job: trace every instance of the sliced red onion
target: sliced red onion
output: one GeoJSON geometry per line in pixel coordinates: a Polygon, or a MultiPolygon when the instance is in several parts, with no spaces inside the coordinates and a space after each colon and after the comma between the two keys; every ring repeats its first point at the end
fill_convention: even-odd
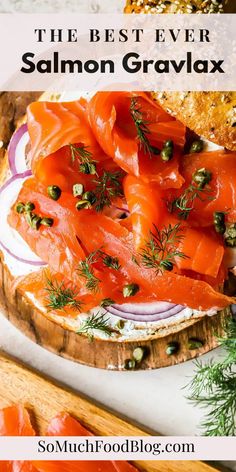
{"type": "Polygon", "coordinates": [[[31,250],[17,231],[10,227],[7,221],[8,215],[11,207],[16,200],[23,183],[25,179],[32,175],[31,171],[29,170],[21,174],[17,174],[10,178],[0,189],[0,203],[1,225],[0,245],[4,250],[8,254],[20,262],[34,266],[39,266],[46,265],[31,250]]]}
{"type": "Polygon", "coordinates": [[[14,133],[10,141],[8,148],[8,159],[10,170],[13,175],[19,174],[24,172],[28,169],[26,159],[26,146],[29,140],[29,136],[27,126],[27,124],[24,124],[18,128],[14,133]]]}
{"type": "Polygon", "coordinates": [[[166,319],[180,313],[187,308],[181,305],[172,304],[165,302],[153,302],[151,303],[138,303],[118,305],[113,305],[106,308],[107,312],[114,315],[127,320],[143,322],[154,322],[166,319]],[[129,310],[126,308],[129,307],[129,310]]]}

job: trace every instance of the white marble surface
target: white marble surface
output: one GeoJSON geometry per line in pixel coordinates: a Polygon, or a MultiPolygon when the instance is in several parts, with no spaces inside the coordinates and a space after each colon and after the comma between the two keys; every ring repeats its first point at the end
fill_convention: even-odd
{"type": "MultiPolygon", "coordinates": [[[[187,391],[183,389],[193,374],[194,365],[192,361],[176,366],[153,371],[117,372],[100,370],[76,364],[61,358],[49,352],[30,341],[0,314],[0,349],[5,351],[21,359],[27,364],[82,393],[121,415],[127,417],[131,420],[142,425],[146,428],[164,435],[189,436],[202,434],[198,428],[203,412],[189,403],[185,397],[187,391]]],[[[204,361],[213,356],[216,358],[221,355],[220,348],[211,353],[204,355],[204,361]]],[[[236,463],[226,463],[231,470],[236,471],[236,463]]]]}
{"type": "MultiPolygon", "coordinates": [[[[192,406],[186,399],[183,387],[192,375],[194,367],[193,362],[189,362],[176,366],[155,371],[119,372],[113,372],[103,371],[79,365],[56,356],[34,344],[18,331],[4,318],[0,314],[0,348],[21,359],[27,364],[52,377],[108,407],[156,432],[166,435],[193,435],[200,434],[198,427],[203,412],[192,406]]],[[[0,12],[38,12],[77,11],[81,12],[94,11],[110,12],[119,11],[122,7],[122,0],[0,0],[0,12]]],[[[218,350],[203,357],[206,361],[211,356],[216,357],[220,355],[220,350],[218,350]]],[[[236,471],[236,463],[228,463],[231,469],[236,471]]]]}

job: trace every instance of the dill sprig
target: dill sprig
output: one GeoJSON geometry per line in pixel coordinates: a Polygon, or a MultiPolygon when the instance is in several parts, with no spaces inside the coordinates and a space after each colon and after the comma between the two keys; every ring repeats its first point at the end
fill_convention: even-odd
{"type": "Polygon", "coordinates": [[[96,165],[97,161],[94,160],[91,152],[89,151],[87,146],[83,145],[78,145],[70,144],[71,158],[73,163],[78,160],[80,164],[80,171],[85,174],[90,174],[94,175],[97,174],[96,169],[96,165]]]}
{"type": "Polygon", "coordinates": [[[81,311],[82,302],[77,299],[77,293],[73,288],[66,286],[64,282],[60,282],[46,278],[47,286],[45,290],[48,292],[47,303],[46,308],[54,310],[61,310],[65,311],[65,307],[70,307],[76,310],[81,311]]]}
{"type": "Polygon", "coordinates": [[[94,314],[93,314],[84,321],[77,332],[79,335],[83,334],[87,335],[90,340],[93,340],[94,336],[93,330],[97,330],[101,331],[110,337],[112,333],[112,329],[109,325],[109,319],[105,317],[107,316],[104,314],[102,314],[98,312],[94,314]]]}
{"type": "Polygon", "coordinates": [[[149,138],[150,131],[148,127],[150,123],[146,120],[144,119],[143,114],[141,109],[138,105],[137,100],[134,96],[131,100],[130,109],[131,116],[135,125],[136,131],[137,133],[137,137],[140,143],[140,145],[143,149],[145,154],[149,154],[149,157],[152,157],[152,154],[160,154],[160,150],[157,148],[151,145],[149,138]]]}
{"type": "Polygon", "coordinates": [[[99,288],[100,279],[96,276],[94,272],[93,265],[94,264],[99,261],[98,260],[98,251],[94,251],[87,256],[85,260],[84,260],[79,263],[78,271],[80,276],[82,277],[86,280],[86,284],[85,285],[88,290],[92,292],[97,293],[99,288]]]}
{"type": "Polygon", "coordinates": [[[155,232],[150,231],[150,239],[146,242],[145,246],[141,249],[140,254],[141,258],[141,262],[146,268],[150,268],[155,269],[156,273],[161,273],[165,270],[172,271],[174,265],[176,257],[186,258],[187,256],[182,252],[177,249],[178,244],[180,244],[185,235],[180,234],[181,228],[180,223],[173,226],[169,224],[169,225],[161,230],[154,225],[155,232]]]}
{"type": "Polygon", "coordinates": [[[103,173],[99,180],[95,180],[94,182],[96,185],[95,191],[96,199],[95,209],[99,212],[103,210],[107,206],[111,206],[113,199],[117,197],[123,196],[123,191],[121,183],[122,176],[123,176],[122,172],[118,171],[115,172],[103,171],[103,173]]]}
{"type": "Polygon", "coordinates": [[[172,213],[176,211],[178,212],[178,217],[183,220],[187,220],[190,214],[194,207],[194,201],[197,199],[204,201],[211,199],[211,194],[210,196],[211,190],[208,188],[204,188],[202,189],[191,183],[180,196],[168,204],[169,208],[172,213]]]}
{"type": "Polygon", "coordinates": [[[235,436],[236,430],[236,321],[232,319],[225,323],[225,333],[223,338],[219,339],[221,346],[225,349],[226,357],[221,361],[215,362],[212,360],[205,364],[198,360],[195,364],[195,374],[192,380],[187,386],[190,392],[188,399],[196,405],[208,410],[201,424],[204,436],[235,436]]]}

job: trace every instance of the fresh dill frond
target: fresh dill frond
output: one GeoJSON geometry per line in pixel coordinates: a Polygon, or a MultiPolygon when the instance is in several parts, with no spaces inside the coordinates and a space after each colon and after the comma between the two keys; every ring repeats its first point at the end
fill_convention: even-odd
{"type": "Polygon", "coordinates": [[[93,340],[94,336],[93,330],[97,330],[104,332],[107,336],[111,336],[112,332],[112,328],[109,325],[109,319],[105,317],[107,316],[104,314],[102,314],[98,312],[89,317],[83,322],[82,323],[78,331],[76,333],[80,335],[83,334],[87,335],[90,340],[93,340]]]}
{"type": "Polygon", "coordinates": [[[190,214],[194,207],[194,201],[197,199],[202,201],[211,200],[212,198],[211,192],[212,192],[211,188],[207,187],[201,187],[192,182],[184,191],[181,195],[172,201],[167,203],[170,213],[177,212],[179,219],[187,220],[190,214]]]}
{"type": "Polygon", "coordinates": [[[79,167],[81,172],[85,174],[90,174],[94,175],[97,174],[96,169],[96,165],[97,161],[94,160],[91,152],[89,151],[87,146],[70,144],[69,147],[70,147],[71,155],[72,162],[78,161],[79,163],[79,167]]]}
{"type": "Polygon", "coordinates": [[[47,286],[45,290],[48,292],[47,303],[46,307],[51,310],[61,310],[65,311],[65,307],[70,307],[76,310],[81,311],[82,302],[77,299],[77,295],[76,291],[72,288],[65,285],[64,282],[59,282],[55,280],[52,280],[47,277],[46,280],[47,286]]]}
{"type": "Polygon", "coordinates": [[[140,254],[141,260],[141,264],[147,268],[155,269],[156,273],[162,273],[166,270],[170,271],[173,270],[174,263],[177,257],[186,258],[187,256],[182,252],[177,249],[178,246],[181,242],[184,237],[184,235],[180,233],[182,229],[179,223],[173,226],[169,224],[169,225],[161,230],[154,225],[154,232],[150,230],[150,239],[146,242],[145,246],[141,249],[140,254]]]}
{"type": "Polygon", "coordinates": [[[119,261],[120,260],[116,257],[113,257],[109,255],[101,250],[100,249],[99,253],[101,257],[103,263],[106,267],[111,268],[117,271],[121,268],[119,261]]]}
{"type": "Polygon", "coordinates": [[[98,263],[98,251],[93,251],[95,252],[90,253],[88,257],[84,260],[79,263],[78,271],[79,275],[85,279],[86,281],[85,287],[91,292],[97,293],[97,292],[99,288],[100,279],[95,275],[93,266],[97,261],[98,263]]]}
{"type": "Polygon", "coordinates": [[[111,206],[113,199],[117,197],[123,196],[123,189],[121,184],[121,180],[123,176],[122,172],[118,171],[115,172],[103,171],[103,173],[99,180],[95,180],[94,182],[96,185],[95,191],[96,199],[95,209],[99,212],[103,210],[107,206],[111,206]]]}
{"type": "Polygon", "coordinates": [[[232,319],[227,321],[224,328],[225,332],[224,336],[218,340],[224,349],[226,355],[224,359],[217,362],[211,360],[205,364],[199,360],[195,362],[195,375],[187,387],[190,393],[187,398],[196,405],[208,410],[201,424],[204,436],[235,436],[236,430],[236,321],[232,319]]]}
{"type": "Polygon", "coordinates": [[[160,154],[160,150],[157,148],[151,145],[149,138],[150,132],[148,125],[151,124],[146,120],[144,119],[143,114],[141,109],[138,105],[137,100],[134,96],[131,100],[130,109],[131,116],[135,125],[136,130],[137,134],[137,137],[140,143],[140,145],[143,149],[145,154],[149,154],[149,157],[152,157],[152,154],[160,154]]]}

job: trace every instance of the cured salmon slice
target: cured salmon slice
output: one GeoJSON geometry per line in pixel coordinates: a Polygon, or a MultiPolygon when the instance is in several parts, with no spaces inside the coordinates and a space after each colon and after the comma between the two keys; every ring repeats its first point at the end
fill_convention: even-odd
{"type": "Polygon", "coordinates": [[[127,202],[129,211],[131,215],[132,227],[134,238],[134,245],[137,252],[141,248],[149,237],[150,232],[153,228],[153,225],[159,225],[163,214],[164,206],[160,190],[156,187],[148,183],[143,182],[142,180],[129,174],[124,180],[124,192],[127,202]]]}
{"type": "Polygon", "coordinates": [[[4,409],[0,410],[0,436],[34,436],[35,432],[31,424],[29,415],[26,409],[20,405],[14,405],[14,406],[4,408],[4,409]]]}
{"type": "Polygon", "coordinates": [[[216,151],[206,152],[196,154],[192,154],[184,156],[181,162],[181,173],[186,181],[183,191],[191,182],[193,174],[199,169],[205,168],[212,173],[212,179],[209,185],[210,193],[202,192],[199,198],[194,199],[193,208],[190,214],[188,222],[192,225],[211,226],[213,223],[213,213],[216,211],[226,212],[226,220],[231,223],[236,222],[236,195],[235,191],[236,179],[236,153],[232,152],[216,151]]]}
{"type": "Polygon", "coordinates": [[[61,103],[57,102],[35,102],[29,105],[27,111],[27,122],[30,139],[30,157],[32,164],[32,170],[37,173],[40,162],[49,155],[54,153],[61,148],[69,144],[81,143],[88,148],[96,159],[100,159],[104,158],[104,154],[98,144],[89,125],[85,111],[84,100],[76,100],[78,101],[61,103]]]}
{"type": "MultiPolygon", "coordinates": [[[[72,461],[68,462],[64,461],[57,462],[49,461],[44,462],[40,461],[33,461],[34,464],[40,472],[55,472],[59,471],[58,466],[62,472],[134,472],[138,470],[125,461],[72,461]]],[[[92,436],[92,434],[86,429],[75,419],[66,413],[61,413],[52,420],[48,427],[47,434],[51,436],[92,436]]]]}
{"type": "MultiPolygon", "coordinates": [[[[27,411],[23,406],[19,405],[14,405],[0,410],[0,436],[34,436],[35,432],[31,424],[29,415],[27,411]]],[[[0,472],[37,472],[34,466],[28,461],[0,461],[0,472]]]]}
{"type": "Polygon", "coordinates": [[[152,180],[159,182],[161,184],[165,181],[165,189],[173,183],[173,187],[179,188],[182,184],[183,180],[178,172],[178,164],[176,155],[171,165],[162,162],[160,156],[153,156],[153,160],[145,153],[141,152],[143,143],[139,141],[132,111],[132,100],[135,100],[136,113],[141,114],[142,118],[142,122],[146,129],[145,134],[151,145],[162,147],[165,140],[170,139],[173,133],[176,146],[183,147],[185,140],[185,127],[167,114],[153,101],[144,93],[106,92],[99,92],[88,102],[88,109],[91,126],[98,142],[106,154],[113,158],[118,165],[126,172],[137,176],[141,175],[145,178],[152,176],[152,180]],[[174,170],[175,168],[176,176],[172,176],[174,170]],[[169,181],[167,185],[168,177],[169,175],[169,181]]]}
{"type": "MultiPolygon", "coordinates": [[[[80,237],[83,242],[83,235],[89,230],[90,238],[84,239],[84,243],[88,251],[94,251],[99,245],[103,246],[104,250],[114,257],[118,257],[121,266],[120,273],[131,283],[135,283],[139,284],[148,300],[168,301],[172,303],[181,304],[195,309],[206,310],[213,308],[223,308],[234,302],[234,299],[216,291],[205,281],[193,279],[174,272],[167,272],[157,275],[155,270],[145,268],[134,261],[132,257],[133,251],[133,241],[132,234],[124,227],[115,221],[100,213],[95,219],[93,212],[85,212],[80,221],[80,237]]],[[[132,297],[132,301],[136,301],[136,297],[132,297]]]]}

